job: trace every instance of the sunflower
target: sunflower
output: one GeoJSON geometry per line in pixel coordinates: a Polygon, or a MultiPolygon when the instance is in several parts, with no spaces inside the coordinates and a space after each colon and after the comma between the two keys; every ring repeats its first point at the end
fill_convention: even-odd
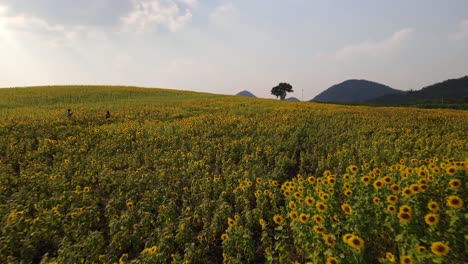
{"type": "Polygon", "coordinates": [[[374,204],[379,204],[380,202],[381,201],[379,197],[374,197],[373,200],[374,204]]]}
{"type": "Polygon", "coordinates": [[[322,237],[325,242],[328,246],[333,247],[335,246],[336,242],[331,236],[326,234],[322,234],[322,237]]]}
{"type": "Polygon", "coordinates": [[[386,259],[390,261],[390,262],[394,262],[395,260],[395,256],[390,252],[386,252],[386,256],[385,254],[386,259]]]}
{"type": "Polygon", "coordinates": [[[411,221],[411,214],[406,212],[402,212],[400,211],[398,215],[398,219],[399,218],[401,222],[408,223],[411,221]]]}
{"type": "Polygon", "coordinates": [[[424,192],[428,189],[428,185],[426,184],[420,184],[419,187],[421,192],[424,192]]]}
{"type": "Polygon", "coordinates": [[[325,227],[321,226],[314,225],[313,230],[315,233],[320,234],[326,233],[326,231],[327,231],[325,227]]]}
{"type": "Polygon", "coordinates": [[[407,179],[408,178],[408,174],[407,173],[403,171],[403,172],[400,173],[401,178],[403,179],[407,179]]]}
{"type": "Polygon", "coordinates": [[[346,241],[352,247],[358,250],[360,250],[364,245],[364,241],[359,237],[354,235],[346,241]]]}
{"type": "Polygon", "coordinates": [[[407,255],[403,256],[401,256],[400,261],[401,264],[412,264],[413,262],[413,260],[411,256],[407,255]]]}
{"type": "Polygon", "coordinates": [[[441,242],[433,242],[431,246],[431,251],[436,255],[440,256],[444,256],[448,254],[450,250],[450,249],[445,243],[441,242]]]}
{"type": "Polygon", "coordinates": [[[327,210],[327,206],[321,202],[317,202],[316,205],[317,210],[320,212],[325,212],[327,210]]]}
{"type": "Polygon", "coordinates": [[[346,203],[344,204],[342,204],[341,207],[344,213],[350,215],[352,214],[352,209],[350,205],[346,203]]]}
{"type": "Polygon", "coordinates": [[[348,168],[350,172],[355,173],[358,171],[358,167],[354,165],[350,165],[348,168]]]}
{"type": "Polygon", "coordinates": [[[156,247],[158,246],[151,246],[153,247],[149,248],[148,252],[150,252],[148,253],[152,255],[156,254],[158,248],[156,247]]]}
{"type": "Polygon", "coordinates": [[[308,214],[301,213],[299,217],[299,221],[302,223],[304,223],[304,224],[308,222],[309,218],[310,218],[308,214]]]}
{"type": "Polygon", "coordinates": [[[354,235],[347,233],[349,234],[345,234],[342,238],[343,242],[348,243],[348,240],[352,238],[353,236],[354,235]]]}
{"type": "Polygon", "coordinates": [[[393,214],[396,213],[396,207],[392,205],[389,205],[387,208],[388,211],[393,214]]]}
{"type": "Polygon", "coordinates": [[[463,206],[463,202],[461,198],[457,196],[453,195],[447,198],[447,205],[453,208],[455,208],[457,209],[463,206]]]}
{"type": "Polygon", "coordinates": [[[295,221],[297,220],[299,216],[297,212],[298,211],[292,211],[289,213],[289,217],[294,221],[295,221]]]}
{"type": "Polygon", "coordinates": [[[412,190],[409,188],[405,188],[402,190],[402,194],[406,197],[408,198],[409,197],[413,194],[412,190]]]}
{"type": "Polygon", "coordinates": [[[352,191],[350,189],[346,189],[344,193],[345,196],[350,197],[352,195],[352,191]]]}
{"type": "Polygon", "coordinates": [[[225,233],[221,235],[221,239],[224,241],[228,239],[230,237],[225,233]]]}
{"type": "Polygon", "coordinates": [[[387,184],[391,184],[393,182],[393,178],[391,176],[387,176],[383,178],[384,183],[387,184]]]}
{"type": "Polygon", "coordinates": [[[424,217],[425,221],[427,224],[433,226],[431,225],[436,225],[439,221],[439,216],[435,214],[431,213],[428,214],[424,217]]]}
{"type": "Polygon", "coordinates": [[[289,204],[289,208],[293,210],[295,210],[297,207],[295,203],[293,202],[295,201],[290,201],[289,204]]]}
{"type": "Polygon", "coordinates": [[[446,173],[450,175],[451,176],[452,176],[457,172],[457,168],[454,166],[450,166],[446,168],[446,173]]]}
{"type": "Polygon", "coordinates": [[[396,204],[398,201],[398,196],[392,195],[388,195],[387,198],[386,198],[388,202],[392,204],[396,204]]]}
{"type": "Polygon", "coordinates": [[[419,192],[420,192],[420,186],[417,184],[413,184],[408,188],[410,188],[412,193],[415,194],[419,192]]]}
{"type": "Polygon", "coordinates": [[[295,191],[294,196],[296,199],[300,199],[302,195],[300,192],[296,192],[295,191]]]}
{"type": "Polygon", "coordinates": [[[383,186],[384,188],[384,182],[381,180],[380,179],[376,180],[373,184],[374,188],[377,189],[377,190],[382,188],[383,186]]]}
{"type": "Polygon", "coordinates": [[[314,221],[318,224],[320,224],[324,222],[324,220],[322,216],[318,215],[314,215],[313,218],[314,221]]]}
{"type": "Polygon", "coordinates": [[[278,225],[282,225],[284,222],[284,220],[282,216],[278,214],[274,215],[273,219],[276,224],[278,225]]]}
{"type": "Polygon", "coordinates": [[[264,219],[259,219],[259,224],[264,228],[266,225],[266,223],[264,219]]]}
{"type": "Polygon", "coordinates": [[[361,176],[361,181],[365,184],[369,184],[371,180],[369,176],[363,176],[362,178],[361,176]]]}
{"type": "Polygon", "coordinates": [[[392,191],[392,192],[397,193],[399,193],[401,189],[399,185],[398,184],[394,184],[390,187],[392,191]]]}
{"type": "Polygon", "coordinates": [[[412,211],[411,207],[407,205],[404,205],[400,207],[399,211],[402,212],[408,213],[411,214],[412,212],[412,211]]]}
{"type": "Polygon", "coordinates": [[[417,249],[418,252],[421,253],[425,252],[426,251],[426,247],[422,246],[418,246],[417,249]]]}
{"type": "Polygon", "coordinates": [[[439,210],[439,206],[437,202],[431,201],[430,201],[427,206],[430,211],[434,212],[439,210]]]}
{"type": "Polygon", "coordinates": [[[308,206],[313,206],[315,202],[314,198],[307,196],[305,199],[305,204],[308,206]]]}
{"type": "Polygon", "coordinates": [[[418,172],[418,176],[421,177],[426,177],[427,176],[427,172],[424,170],[419,170],[418,172]]]}
{"type": "Polygon", "coordinates": [[[229,226],[233,226],[235,224],[235,220],[229,217],[228,218],[228,224],[229,226]]]}
{"type": "Polygon", "coordinates": [[[307,178],[308,182],[311,184],[313,184],[315,181],[316,180],[314,176],[311,176],[307,178]]]}
{"type": "Polygon", "coordinates": [[[451,188],[456,189],[460,188],[461,184],[461,181],[458,179],[453,179],[451,180],[450,180],[449,184],[451,188]]]}
{"type": "Polygon", "coordinates": [[[409,175],[413,173],[413,169],[409,167],[407,167],[406,169],[405,167],[405,172],[409,175]]]}
{"type": "Polygon", "coordinates": [[[134,207],[134,203],[131,201],[127,201],[126,206],[130,209],[132,209],[134,207]]]}
{"type": "Polygon", "coordinates": [[[339,263],[337,259],[337,258],[329,256],[328,258],[327,256],[327,262],[325,263],[330,264],[337,264],[339,263]]]}

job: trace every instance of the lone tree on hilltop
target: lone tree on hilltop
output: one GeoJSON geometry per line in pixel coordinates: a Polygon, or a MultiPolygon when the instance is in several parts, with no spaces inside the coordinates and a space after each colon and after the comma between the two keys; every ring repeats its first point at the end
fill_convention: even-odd
{"type": "Polygon", "coordinates": [[[294,92],[292,88],[294,88],[288,83],[279,83],[279,85],[272,88],[271,93],[277,97],[280,97],[281,101],[285,99],[288,92],[294,92]]]}

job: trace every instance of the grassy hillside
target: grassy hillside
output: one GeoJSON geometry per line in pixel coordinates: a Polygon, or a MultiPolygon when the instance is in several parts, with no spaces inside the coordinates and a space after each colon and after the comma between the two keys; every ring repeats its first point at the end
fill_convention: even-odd
{"type": "Polygon", "coordinates": [[[318,263],[388,263],[393,259],[410,259],[416,263],[431,261],[459,263],[468,259],[464,236],[466,232],[466,182],[468,158],[466,136],[468,115],[467,111],[353,106],[289,102],[168,90],[125,87],[71,87],[0,88],[0,244],[0,262],[25,263],[218,263],[290,263],[295,261],[318,263]],[[72,120],[66,117],[66,108],[71,108],[74,114],[72,120]],[[111,111],[111,120],[104,120],[106,110],[111,111]]]}

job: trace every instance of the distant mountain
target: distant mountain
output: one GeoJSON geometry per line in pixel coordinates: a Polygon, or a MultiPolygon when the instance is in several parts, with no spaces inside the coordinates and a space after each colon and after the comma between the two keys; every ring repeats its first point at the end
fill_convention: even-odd
{"type": "Polygon", "coordinates": [[[315,97],[310,101],[321,102],[335,102],[346,103],[363,102],[375,98],[388,94],[397,93],[401,92],[400,90],[394,89],[388,86],[374,82],[365,80],[359,80],[351,79],[338,84],[332,86],[315,97]]]}
{"type": "Polygon", "coordinates": [[[294,97],[290,97],[285,99],[287,101],[298,101],[296,102],[300,101],[298,98],[294,97]]]}
{"type": "Polygon", "coordinates": [[[436,104],[440,105],[447,104],[468,104],[468,76],[465,76],[457,79],[451,79],[431,85],[416,91],[409,91],[402,93],[385,95],[374,99],[368,100],[369,103],[387,105],[430,104],[436,104]]]}
{"type": "Polygon", "coordinates": [[[245,91],[242,91],[236,94],[238,96],[242,96],[246,97],[257,98],[255,95],[248,91],[244,90],[245,91]]]}

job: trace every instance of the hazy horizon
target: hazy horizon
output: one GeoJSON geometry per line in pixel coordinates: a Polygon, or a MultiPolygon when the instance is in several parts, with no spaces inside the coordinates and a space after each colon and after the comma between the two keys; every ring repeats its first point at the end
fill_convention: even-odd
{"type": "Polygon", "coordinates": [[[121,85],[165,88],[233,95],[246,89],[258,97],[275,98],[270,93],[271,88],[281,82],[291,83],[295,92],[287,95],[308,101],[331,86],[349,79],[365,79],[403,90],[418,89],[448,79],[459,78],[468,74],[468,1],[460,0],[445,1],[427,0],[401,1],[365,0],[352,2],[319,0],[264,1],[185,0],[0,0],[0,87],[51,85],[121,85]]]}

